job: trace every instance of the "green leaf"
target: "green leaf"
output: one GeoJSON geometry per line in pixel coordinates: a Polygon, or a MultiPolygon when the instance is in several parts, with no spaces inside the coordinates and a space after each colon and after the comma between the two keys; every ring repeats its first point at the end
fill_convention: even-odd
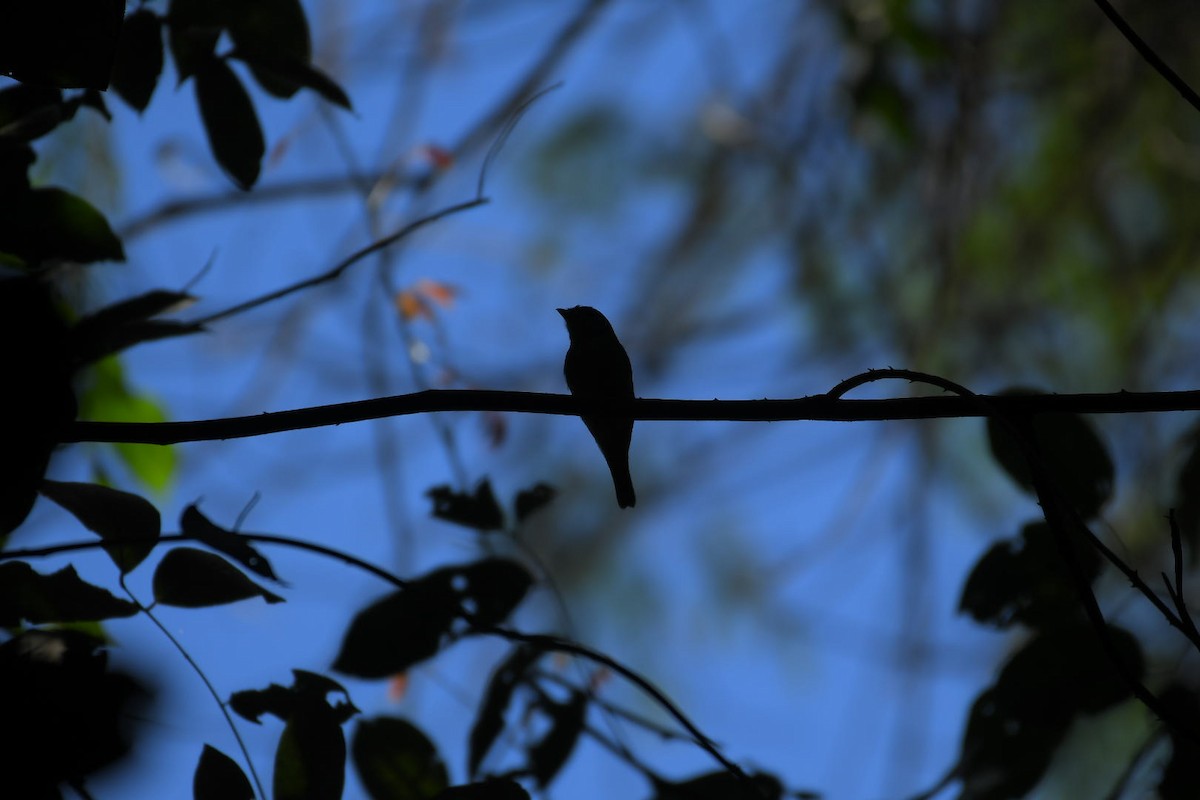
{"type": "Polygon", "coordinates": [[[123,574],[130,572],[148,556],[158,541],[161,531],[161,519],[158,510],[150,503],[140,496],[96,484],[43,480],[41,488],[42,494],[71,513],[86,527],[105,541],[104,549],[123,574]]]}
{"type": "Polygon", "coordinates": [[[253,547],[245,537],[217,526],[201,513],[194,503],[184,510],[180,520],[182,532],[232,558],[254,572],[266,578],[279,582],[269,562],[253,547]]]}
{"type": "MultiPolygon", "coordinates": [[[[126,384],[120,362],[116,357],[108,357],[96,363],[89,373],[92,381],[81,399],[82,415],[87,419],[121,422],[159,422],[167,420],[167,416],[163,409],[149,397],[136,394],[126,384]]],[[[175,449],[171,446],[119,443],[113,446],[117,455],[137,480],[155,491],[162,492],[170,485],[176,465],[175,449]]]]}
{"type": "Polygon", "coordinates": [[[515,498],[514,507],[516,521],[521,522],[545,506],[553,500],[557,493],[553,487],[540,481],[534,486],[519,492],[515,498]]]}
{"type": "Polygon", "coordinates": [[[351,745],[352,759],[362,782],[372,800],[427,800],[448,786],[447,770],[435,747],[425,734],[407,721],[393,717],[377,717],[360,721],[355,731],[351,745]]]}
{"type": "Polygon", "coordinates": [[[128,105],[140,113],[148,106],[161,74],[164,60],[164,51],[162,33],[162,20],[157,14],[144,7],[126,17],[123,24],[112,80],[112,87],[128,105]]]}
{"type": "Polygon", "coordinates": [[[445,485],[432,488],[427,493],[434,505],[432,513],[434,517],[481,531],[499,530],[503,528],[503,514],[488,480],[484,478],[477,486],[473,494],[459,492],[445,485]]]}
{"type": "Polygon", "coordinates": [[[333,667],[336,671],[362,678],[382,678],[403,672],[413,665],[433,656],[459,614],[460,598],[451,585],[452,572],[442,570],[409,584],[407,588],[389,594],[358,613],[347,630],[333,667]]]}
{"type": "Polygon", "coordinates": [[[153,579],[153,590],[157,602],[167,605],[192,608],[225,604],[257,596],[272,604],[283,602],[283,598],[257,585],[234,566],[220,556],[192,548],[182,547],[171,550],[157,566],[153,579]]]}
{"type": "Polygon", "coordinates": [[[486,781],[447,788],[435,796],[432,800],[530,800],[530,796],[526,790],[513,780],[509,779],[491,779],[486,781]]]}
{"type": "Polygon", "coordinates": [[[468,774],[473,777],[477,776],[483,760],[492,745],[503,729],[505,716],[516,688],[524,681],[529,669],[542,656],[542,650],[523,644],[517,646],[504,661],[499,664],[492,675],[468,739],[468,774]]]}
{"type": "Polygon", "coordinates": [[[136,604],[116,597],[106,590],[83,581],[71,565],[49,575],[40,574],[27,564],[19,561],[0,562],[0,627],[17,628],[23,620],[36,625],[48,623],[89,622],[107,619],[132,616],[140,610],[136,604]]]}
{"type": "Polygon", "coordinates": [[[209,745],[205,745],[193,776],[193,800],[253,800],[254,794],[252,786],[240,766],[227,755],[209,745]]]}
{"type": "Polygon", "coordinates": [[[298,708],[289,719],[282,734],[276,751],[273,800],[340,800],[344,784],[346,751],[343,732],[332,710],[318,702],[298,708]]]}
{"type": "MultiPolygon", "coordinates": [[[[1094,517],[1112,496],[1115,477],[1115,468],[1107,449],[1088,420],[1078,414],[1040,414],[1023,430],[1030,431],[1037,453],[1058,490],[1085,520],[1094,517]]],[[[1013,480],[1025,491],[1033,493],[1032,471],[1020,443],[1014,439],[1013,433],[1000,420],[989,418],[986,423],[992,454],[1013,480]]],[[[1003,395],[1027,395],[1040,393],[1034,390],[1015,388],[1004,391],[1003,395]]]]}
{"type": "Polygon", "coordinates": [[[240,80],[225,61],[214,58],[204,63],[195,73],[195,86],[196,98],[211,149],[217,161],[237,185],[244,190],[249,190],[258,179],[265,147],[262,131],[253,105],[240,80]]]}

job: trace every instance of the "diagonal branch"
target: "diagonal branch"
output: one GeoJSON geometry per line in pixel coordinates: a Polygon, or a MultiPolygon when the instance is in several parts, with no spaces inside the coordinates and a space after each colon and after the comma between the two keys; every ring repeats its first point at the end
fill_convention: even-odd
{"type": "Polygon", "coordinates": [[[1137,51],[1147,63],[1157,71],[1184,99],[1198,111],[1200,111],[1200,97],[1195,90],[1164,62],[1160,56],[1141,38],[1107,0],[1094,0],[1096,4],[1117,29],[1137,51]]]}
{"type": "Polygon", "coordinates": [[[250,310],[298,292],[336,279],[350,267],[370,255],[392,245],[423,227],[451,215],[484,205],[490,201],[482,196],[449,206],[409,223],[398,230],[356,251],[325,272],[237,304],[193,321],[196,326],[204,326],[230,316],[250,310]]]}

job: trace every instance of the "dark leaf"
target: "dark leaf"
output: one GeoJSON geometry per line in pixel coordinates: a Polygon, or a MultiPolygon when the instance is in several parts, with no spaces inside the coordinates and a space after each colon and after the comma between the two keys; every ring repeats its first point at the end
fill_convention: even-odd
{"type": "Polygon", "coordinates": [[[700,775],[680,782],[658,782],[655,800],[781,800],[784,795],[784,787],[778,779],[771,775],[763,773],[756,773],[748,776],[750,786],[741,778],[725,770],[720,770],[700,775]]]}
{"type": "Polygon", "coordinates": [[[448,783],[447,770],[434,746],[424,733],[405,720],[392,717],[378,717],[360,721],[353,736],[351,747],[352,759],[362,782],[372,800],[427,800],[446,788],[448,783]]]}
{"type": "Polygon", "coordinates": [[[191,504],[184,510],[180,520],[182,532],[232,558],[257,574],[274,581],[278,580],[269,562],[243,536],[215,525],[199,511],[195,504],[191,504]]]}
{"type": "Polygon", "coordinates": [[[96,621],[113,618],[134,616],[139,610],[135,603],[115,597],[105,589],[83,581],[71,565],[49,575],[42,575],[22,561],[0,562],[0,627],[16,628],[25,620],[34,625],[49,623],[96,621]]]}
{"type": "Polygon", "coordinates": [[[349,110],[353,109],[349,98],[340,86],[324,73],[309,63],[299,60],[244,52],[239,50],[230,56],[244,61],[266,91],[280,97],[290,97],[301,88],[311,89],[327,101],[349,110]]]}
{"type": "Polygon", "coordinates": [[[254,792],[250,782],[241,768],[233,759],[211,746],[206,744],[196,768],[193,779],[193,800],[253,800],[254,792]]]}
{"type": "MultiPolygon", "coordinates": [[[[1167,764],[1158,787],[1160,800],[1192,800],[1200,783],[1200,744],[1183,732],[1168,726],[1172,747],[1171,758],[1167,764]]],[[[1194,690],[1174,683],[1159,695],[1164,707],[1169,708],[1193,731],[1200,730],[1200,700],[1194,690]]]]}
{"type": "MultiPolygon", "coordinates": [[[[994,684],[978,697],[970,713],[963,742],[960,767],[964,800],[995,800],[1024,796],[1040,779],[1070,726],[1080,714],[1093,714],[1126,699],[1131,693],[1108,659],[1096,632],[1084,622],[1039,634],[1011,657],[994,684]]],[[[1108,630],[1131,674],[1139,677],[1143,671],[1142,655],[1136,640],[1127,632],[1110,625],[1108,630]]]]}
{"type": "Polygon", "coordinates": [[[451,787],[434,796],[433,800],[530,800],[530,796],[526,790],[517,783],[509,779],[492,779],[486,781],[459,786],[451,787]]]}
{"type": "Polygon", "coordinates": [[[1187,454],[1177,476],[1173,506],[1182,538],[1187,546],[1189,566],[1195,566],[1200,543],[1200,424],[1192,425],[1182,438],[1181,443],[1187,450],[1187,454]]]}
{"type": "Polygon", "coordinates": [[[258,596],[270,603],[283,602],[283,598],[257,585],[234,566],[219,556],[193,548],[181,547],[169,551],[156,568],[153,580],[153,590],[157,602],[169,605],[192,608],[218,605],[258,596]]]}
{"type": "MultiPolygon", "coordinates": [[[[1054,539],[1054,534],[1044,521],[1025,525],[1019,540],[1008,540],[995,544],[974,567],[964,587],[959,610],[970,613],[977,621],[1003,628],[1017,622],[1036,628],[1055,626],[1081,617],[1082,609],[1071,573],[1054,539]]],[[[1088,541],[1076,536],[1073,541],[1073,557],[1089,579],[1094,580],[1100,572],[1100,556],[1088,541]]]]}
{"type": "Polygon", "coordinates": [[[95,362],[105,357],[139,344],[163,339],[189,335],[205,331],[203,327],[194,323],[166,320],[149,319],[127,323],[108,332],[104,337],[84,338],[76,336],[72,337],[76,344],[75,351],[76,364],[81,367],[95,362]]]}
{"type": "Polygon", "coordinates": [[[85,263],[106,260],[123,261],[125,257],[121,241],[113,232],[104,216],[85,200],[62,189],[38,188],[0,201],[4,215],[0,222],[0,251],[13,254],[32,266],[51,259],[62,259],[85,263]]]}
{"type": "Polygon", "coordinates": [[[332,709],[320,703],[300,705],[288,720],[276,750],[273,800],[339,800],[342,794],[345,775],[346,748],[343,732],[332,709]]]}
{"type": "Polygon", "coordinates": [[[340,672],[362,678],[381,678],[403,672],[413,665],[434,655],[459,614],[461,601],[451,582],[453,573],[448,570],[440,570],[409,584],[407,588],[393,592],[358,613],[347,630],[333,668],[340,672]]]}
{"type": "Polygon", "coordinates": [[[247,690],[236,692],[231,696],[229,703],[231,708],[242,717],[257,724],[263,714],[271,714],[286,722],[298,708],[313,704],[323,705],[330,710],[338,724],[343,723],[358,711],[349,700],[348,694],[341,684],[323,675],[295,668],[292,687],[286,687],[273,683],[263,690],[247,690]],[[331,692],[341,694],[344,699],[334,704],[329,703],[328,696],[331,692]]]}
{"type": "Polygon", "coordinates": [[[223,60],[212,58],[199,67],[195,74],[196,98],[211,149],[217,161],[240,188],[248,191],[258,179],[265,147],[262,131],[253,105],[240,80],[223,60]]]}
{"type": "Polygon", "coordinates": [[[237,10],[237,0],[171,0],[167,16],[168,40],[178,76],[179,85],[194,75],[202,66],[214,59],[215,49],[221,33],[237,10]]]}
{"type": "Polygon", "coordinates": [[[112,87],[128,105],[140,113],[148,106],[162,71],[164,59],[161,17],[146,8],[142,8],[125,18],[122,28],[119,46],[113,72],[112,87]]]}
{"type": "Polygon", "coordinates": [[[565,703],[551,703],[547,710],[551,717],[551,726],[542,738],[529,749],[529,768],[538,786],[544,788],[554,779],[571,755],[583,729],[589,700],[586,693],[576,690],[565,703]]]}
{"type": "Polygon", "coordinates": [[[274,68],[265,65],[292,64],[308,65],[311,58],[310,36],[304,11],[299,0],[261,0],[255,3],[242,3],[230,21],[229,30],[236,50],[246,58],[256,79],[264,90],[275,96],[285,98],[291,97],[303,84],[274,68]]]}
{"type": "Polygon", "coordinates": [[[144,685],[128,674],[109,669],[107,654],[98,638],[73,630],[33,630],[17,635],[0,645],[0,684],[3,688],[4,760],[3,797],[17,799],[54,797],[59,783],[83,784],[87,776],[120,759],[129,749],[132,735],[143,732],[131,727],[137,720],[156,717],[149,703],[153,697],[144,685]]]}
{"type": "Polygon", "coordinates": [[[0,379],[9,390],[0,392],[0,485],[0,540],[21,524],[33,506],[53,449],[61,439],[64,427],[76,416],[76,401],[73,393],[65,324],[54,305],[46,286],[33,277],[0,278],[0,379]]]}
{"type": "Polygon", "coordinates": [[[294,690],[272,683],[266,689],[238,691],[232,694],[229,701],[230,708],[241,717],[258,725],[263,714],[271,714],[285,721],[292,714],[296,701],[294,690]]]}
{"type": "Polygon", "coordinates": [[[107,306],[82,318],[71,328],[70,335],[76,365],[88,364],[140,342],[197,332],[203,329],[195,324],[156,320],[152,318],[184,307],[196,301],[193,297],[184,293],[162,290],[154,290],[107,306]]]}
{"type": "Polygon", "coordinates": [[[18,84],[0,90],[0,142],[5,139],[26,142],[32,141],[49,132],[70,117],[63,101],[62,91],[56,88],[33,84],[18,84]]]}
{"type": "Polygon", "coordinates": [[[519,604],[533,583],[532,577],[524,567],[514,561],[498,558],[490,558],[460,567],[457,573],[465,579],[465,587],[462,592],[464,608],[471,611],[473,623],[482,626],[490,626],[502,622],[519,604]]]}
{"type": "MultiPolygon", "coordinates": [[[[1085,520],[1094,517],[1112,496],[1115,474],[1115,469],[1107,449],[1087,419],[1077,414],[1042,414],[1033,418],[1032,427],[1024,426],[1022,430],[1031,432],[1036,451],[1055,487],[1085,520]]],[[[1030,466],[1019,442],[1015,440],[1011,431],[998,420],[989,417],[987,425],[990,446],[996,460],[1022,489],[1032,493],[1033,484],[1030,466]]],[[[1039,393],[1031,389],[1007,389],[1003,395],[1026,395],[1039,393]]]]}
{"type": "Polygon", "coordinates": [[[553,500],[557,493],[555,489],[548,484],[540,482],[530,488],[519,492],[515,500],[515,516],[518,522],[521,522],[553,500]]]}
{"type": "Polygon", "coordinates": [[[39,0],[35,2],[5,2],[3,19],[0,25],[0,72],[25,82],[66,88],[73,87],[103,90],[108,87],[124,11],[124,0],[93,0],[87,3],[76,0],[39,0]]]}
{"type": "Polygon", "coordinates": [[[426,493],[433,501],[434,507],[432,512],[434,517],[481,531],[500,530],[503,526],[503,514],[488,480],[484,478],[477,486],[473,494],[458,492],[447,486],[437,486],[426,493]]]}
{"type": "Polygon", "coordinates": [[[140,496],[96,484],[51,481],[43,480],[41,493],[71,513],[86,527],[104,540],[104,549],[123,574],[131,571],[149,555],[158,541],[161,531],[160,513],[151,503],[140,496]]]}
{"type": "Polygon", "coordinates": [[[505,715],[515,690],[524,681],[529,668],[541,657],[542,651],[527,645],[518,645],[503,662],[498,665],[491,677],[480,708],[470,733],[468,743],[468,774],[473,777],[477,776],[484,757],[504,727],[505,715]]]}

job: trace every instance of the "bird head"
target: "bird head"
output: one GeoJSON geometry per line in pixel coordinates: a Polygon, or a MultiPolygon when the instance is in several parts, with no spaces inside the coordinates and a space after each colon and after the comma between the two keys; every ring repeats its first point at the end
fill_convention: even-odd
{"type": "Polygon", "coordinates": [[[587,339],[595,337],[615,336],[612,326],[604,315],[595,308],[588,306],[576,306],[571,308],[557,308],[558,312],[564,319],[569,335],[572,339],[587,339]]]}

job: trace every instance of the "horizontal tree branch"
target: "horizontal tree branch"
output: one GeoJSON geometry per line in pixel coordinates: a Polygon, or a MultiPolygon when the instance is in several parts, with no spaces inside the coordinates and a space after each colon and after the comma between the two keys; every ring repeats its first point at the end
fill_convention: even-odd
{"type": "Polygon", "coordinates": [[[849,399],[826,394],[790,399],[724,400],[637,399],[623,406],[589,404],[569,395],[495,390],[429,390],[416,393],[223,419],[151,423],[81,421],[72,423],[64,433],[63,442],[117,442],[167,445],[185,442],[230,439],[421,413],[476,411],[578,415],[582,412],[627,415],[643,421],[734,421],[757,422],[802,421],[875,421],[983,417],[989,408],[1002,415],[1056,413],[1111,414],[1200,410],[1200,391],[1092,393],[1088,394],[937,396],[878,399],[849,399]]]}

